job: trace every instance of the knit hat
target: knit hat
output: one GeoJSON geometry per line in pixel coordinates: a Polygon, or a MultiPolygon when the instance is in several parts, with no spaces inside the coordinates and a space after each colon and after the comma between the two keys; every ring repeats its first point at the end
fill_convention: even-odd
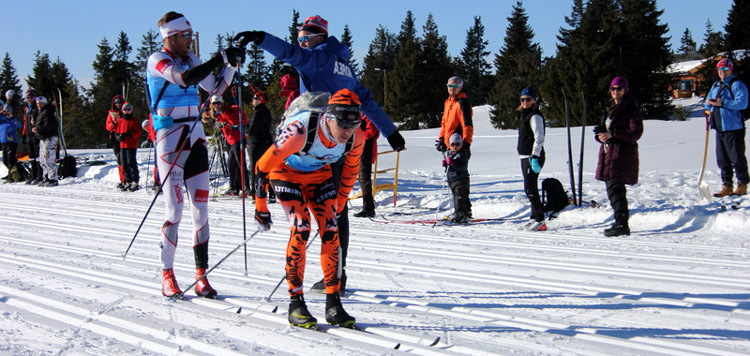
{"type": "Polygon", "coordinates": [[[15,92],[12,90],[7,90],[5,94],[5,97],[9,100],[10,100],[15,96],[15,92]]]}
{"type": "Polygon", "coordinates": [[[122,108],[120,109],[125,110],[127,108],[131,109],[132,111],[133,107],[132,104],[128,103],[130,102],[125,102],[122,106],[122,108]]]}
{"type": "Polygon", "coordinates": [[[619,86],[624,88],[627,90],[629,89],[628,82],[627,78],[620,76],[616,76],[612,81],[610,85],[610,89],[611,88],[615,86],[619,86]]]}
{"type": "Polygon", "coordinates": [[[450,136],[449,142],[450,144],[459,143],[459,144],[463,142],[463,140],[461,134],[457,133],[454,133],[454,134],[450,136]]]}
{"type": "Polygon", "coordinates": [[[322,33],[328,36],[328,22],[321,17],[317,15],[316,16],[308,17],[303,23],[299,30],[300,31],[305,31],[315,33],[322,33]]]}
{"type": "Polygon", "coordinates": [[[221,96],[219,95],[213,95],[211,98],[211,102],[212,104],[216,102],[224,103],[223,102],[223,100],[221,96]]]}
{"type": "Polygon", "coordinates": [[[47,104],[47,100],[46,97],[42,96],[39,96],[35,98],[36,102],[38,103],[42,102],[41,103],[47,104]]]}
{"type": "Polygon", "coordinates": [[[35,96],[35,93],[33,89],[29,88],[30,89],[27,89],[26,93],[25,93],[27,97],[30,96],[35,96]]]}
{"type": "Polygon", "coordinates": [[[261,103],[266,103],[266,97],[264,93],[260,91],[257,91],[254,93],[254,97],[258,97],[260,99],[261,103]]]}
{"type": "Polygon", "coordinates": [[[526,87],[521,91],[521,93],[520,98],[526,96],[531,97],[536,101],[538,97],[538,95],[536,91],[533,87],[530,86],[526,87]]]}
{"type": "Polygon", "coordinates": [[[729,67],[733,72],[733,62],[728,58],[722,58],[717,64],[717,70],[718,70],[723,67],[729,67]]]}
{"type": "Polygon", "coordinates": [[[361,122],[360,102],[357,94],[345,88],[338,91],[332,96],[328,102],[327,108],[328,112],[334,115],[338,123],[350,125],[353,127],[357,125],[361,122]]]}

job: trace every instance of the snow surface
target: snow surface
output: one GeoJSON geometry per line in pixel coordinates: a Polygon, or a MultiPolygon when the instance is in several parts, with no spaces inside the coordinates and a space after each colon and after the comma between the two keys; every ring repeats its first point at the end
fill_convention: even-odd
{"type": "MultiPolygon", "coordinates": [[[[470,166],[474,217],[508,219],[466,226],[387,224],[351,217],[352,227],[345,306],[365,332],[322,326],[326,333],[290,327],[286,320],[286,283],[269,301],[265,299],[284,274],[284,257],[289,231],[279,204],[270,205],[275,224],[271,231],[254,235],[247,244],[247,271],[242,247],[209,275],[222,298],[218,302],[191,297],[182,302],[161,297],[158,238],[164,212],[163,201],[159,198],[125,261],[122,257],[154,195],[149,189],[132,193],[116,192],[117,170],[109,150],[75,151],[76,156],[107,160],[104,166],[79,166],[79,177],[62,180],[60,187],[46,188],[17,184],[0,184],[3,217],[0,221],[0,355],[109,355],[150,354],[229,355],[497,355],[750,355],[750,258],[748,198],[742,198],[740,208],[722,212],[719,201],[701,201],[697,185],[706,132],[698,101],[677,101],[696,110],[687,122],[647,121],[640,145],[640,184],[628,188],[632,236],[606,239],[601,232],[613,222],[603,183],[594,180],[597,147],[590,127],[583,130],[586,139],[583,194],[603,206],[567,207],[545,232],[523,232],[529,214],[516,153],[516,132],[491,129],[487,107],[474,108],[476,128],[470,166]]],[[[390,190],[376,194],[377,212],[389,219],[429,218],[446,215],[449,206],[438,154],[433,147],[438,129],[403,132],[409,149],[401,154],[397,206],[390,190]]],[[[210,203],[212,266],[238,246],[243,238],[242,201],[221,197],[210,203]]],[[[565,128],[549,128],[546,147],[549,156],[541,177],[557,177],[569,189],[565,128]]],[[[194,278],[188,210],[176,259],[176,275],[183,288],[194,278]]],[[[321,278],[317,242],[309,249],[307,287],[321,278]]],[[[706,179],[714,192],[720,185],[712,133],[706,179]]],[[[323,321],[324,295],[310,292],[306,296],[311,312],[323,321]]],[[[252,203],[246,201],[247,237],[255,232],[252,203]]],[[[142,184],[147,173],[149,149],[139,149],[142,184]]],[[[582,128],[572,128],[576,164],[582,128]]],[[[359,211],[361,200],[352,200],[351,212],[359,211]]],[[[386,173],[377,182],[391,181],[386,173]]],[[[378,148],[389,149],[384,139],[378,148]]],[[[384,157],[381,169],[391,164],[384,157]]]]}

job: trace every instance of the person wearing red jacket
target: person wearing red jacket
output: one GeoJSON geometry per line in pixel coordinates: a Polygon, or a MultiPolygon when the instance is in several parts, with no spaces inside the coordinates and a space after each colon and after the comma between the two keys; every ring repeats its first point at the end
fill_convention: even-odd
{"type": "Polygon", "coordinates": [[[108,112],[108,115],[106,121],[106,128],[109,133],[109,137],[118,166],[118,170],[120,181],[117,186],[118,189],[123,189],[125,186],[125,174],[120,155],[120,145],[115,136],[116,132],[117,124],[122,115],[121,108],[125,100],[122,95],[117,95],[112,99],[111,108],[108,112]]]}
{"type": "Polygon", "coordinates": [[[365,143],[359,169],[358,180],[362,191],[363,203],[362,211],[353,215],[356,217],[375,217],[375,209],[374,198],[372,188],[372,164],[377,160],[377,140],[379,136],[379,132],[374,124],[364,115],[362,115],[363,121],[363,128],[365,131],[365,143]]]}
{"type": "Polygon", "coordinates": [[[137,119],[133,117],[133,106],[129,103],[124,103],[121,108],[122,112],[122,116],[117,122],[117,126],[115,129],[115,139],[119,142],[120,152],[120,156],[125,178],[124,184],[122,190],[132,192],[139,189],[139,173],[136,156],[139,138],[142,133],[142,129],[137,119]]]}
{"type": "Polygon", "coordinates": [[[291,104],[300,94],[300,89],[295,78],[292,74],[287,74],[282,77],[280,81],[281,87],[280,97],[287,97],[287,100],[285,104],[285,110],[288,109],[291,104]]]}
{"type": "MultiPolygon", "coordinates": [[[[240,139],[239,114],[239,107],[236,105],[228,106],[224,105],[221,96],[215,95],[211,99],[211,106],[217,113],[216,117],[218,125],[221,129],[230,148],[227,163],[230,175],[230,187],[225,194],[230,195],[239,195],[243,187],[242,182],[244,178],[245,191],[249,192],[248,175],[242,150],[242,146],[244,139],[240,139]]],[[[242,125],[245,132],[248,122],[246,116],[243,111],[242,125]]]]}

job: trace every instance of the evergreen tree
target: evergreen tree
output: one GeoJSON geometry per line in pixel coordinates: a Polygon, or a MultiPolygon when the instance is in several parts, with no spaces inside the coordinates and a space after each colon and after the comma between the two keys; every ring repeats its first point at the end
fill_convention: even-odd
{"type": "Polygon", "coordinates": [[[724,37],[722,33],[714,31],[711,21],[707,18],[706,27],[706,31],[704,37],[704,44],[701,45],[699,51],[704,58],[711,58],[719,54],[724,48],[724,37]]]}
{"type": "Polygon", "coordinates": [[[54,82],[52,70],[52,66],[47,53],[42,54],[38,50],[35,54],[35,59],[32,74],[27,77],[26,81],[29,87],[35,90],[37,96],[45,96],[51,100],[53,96],[52,95],[54,91],[54,82]]]}
{"type": "Polygon", "coordinates": [[[341,37],[340,43],[347,46],[349,49],[350,55],[348,59],[347,58],[347,62],[352,68],[356,76],[360,77],[361,73],[357,62],[354,56],[352,35],[348,25],[345,24],[344,31],[341,37]]]}
{"type": "Polygon", "coordinates": [[[243,80],[250,82],[261,90],[265,90],[269,83],[270,75],[269,68],[265,60],[265,51],[255,46],[251,46],[248,50],[249,55],[247,58],[247,68],[243,76],[243,80]]]}
{"type": "Polygon", "coordinates": [[[131,73],[133,80],[129,90],[131,94],[128,100],[133,104],[134,108],[133,115],[137,118],[144,120],[148,118],[149,111],[148,104],[145,98],[146,92],[145,88],[146,78],[146,71],[148,59],[153,53],[158,51],[162,48],[162,44],[158,37],[158,33],[151,28],[142,36],[141,45],[138,49],[131,73]]]}
{"type": "Polygon", "coordinates": [[[12,90],[18,95],[22,95],[20,81],[16,74],[16,70],[14,67],[11,59],[8,52],[6,52],[2,65],[2,69],[0,71],[0,92],[4,98],[6,91],[8,90],[12,90]]]}
{"type": "Polygon", "coordinates": [[[90,101],[85,105],[89,115],[83,119],[85,125],[89,126],[93,136],[88,141],[97,146],[108,144],[108,135],[105,126],[105,120],[107,113],[111,108],[112,99],[115,95],[122,94],[122,83],[114,70],[116,62],[114,55],[114,51],[105,36],[98,46],[99,51],[92,65],[94,69],[94,79],[89,90],[87,91],[87,95],[90,101]]]}
{"type": "Polygon", "coordinates": [[[494,88],[491,98],[494,108],[491,112],[491,120],[494,127],[503,129],[516,128],[518,124],[517,115],[518,100],[521,90],[527,86],[532,86],[538,89],[540,84],[541,52],[539,44],[532,42],[534,34],[528,23],[528,17],[521,1],[517,1],[513,8],[512,15],[508,19],[509,24],[506,30],[505,43],[495,58],[496,75],[494,88]]]}
{"type": "Polygon", "coordinates": [[[127,101],[129,98],[129,92],[130,86],[133,81],[132,74],[133,68],[133,64],[129,62],[129,57],[132,50],[132,47],[126,34],[122,31],[119,33],[117,45],[113,48],[112,53],[114,58],[111,69],[114,81],[120,84],[120,94],[124,96],[127,101]]]}
{"type": "Polygon", "coordinates": [[[446,89],[446,83],[450,77],[457,74],[453,63],[448,53],[448,47],[446,37],[439,34],[437,25],[434,21],[432,14],[430,13],[423,28],[423,38],[421,41],[421,66],[422,80],[420,84],[421,88],[416,88],[422,92],[422,99],[420,103],[422,106],[420,118],[420,125],[428,127],[436,127],[440,126],[445,99],[448,95],[446,89]]]}
{"type": "Polygon", "coordinates": [[[385,102],[388,96],[385,92],[385,82],[389,73],[393,74],[392,71],[396,54],[396,37],[380,24],[374,37],[368,48],[368,52],[364,59],[364,67],[361,76],[361,84],[370,90],[373,97],[381,106],[385,108],[385,102]]]}
{"type": "Polygon", "coordinates": [[[422,56],[420,52],[421,44],[416,36],[415,20],[411,11],[407,11],[406,17],[402,23],[397,39],[396,55],[393,70],[388,73],[386,81],[388,96],[386,110],[394,121],[403,123],[402,129],[414,129],[419,128],[419,124],[424,114],[420,111],[424,106],[420,103],[423,99],[423,73],[421,63],[422,56]]]}
{"type": "Polygon", "coordinates": [[[678,53],[684,55],[688,55],[696,51],[696,43],[693,39],[690,30],[686,27],[684,31],[680,41],[681,45],[679,49],[678,48],[678,53]]]}
{"type": "Polygon", "coordinates": [[[292,23],[289,28],[290,37],[289,38],[290,43],[295,44],[297,43],[297,41],[299,29],[302,25],[302,24],[299,20],[300,15],[298,11],[295,9],[293,9],[292,19],[292,23]]]}
{"type": "Polygon", "coordinates": [[[486,58],[491,52],[486,49],[488,45],[488,41],[484,39],[485,28],[481,22],[481,16],[474,16],[474,24],[467,32],[464,49],[461,52],[461,57],[456,59],[457,69],[465,83],[465,89],[468,93],[470,100],[473,105],[480,105],[486,103],[490,88],[491,83],[491,79],[490,75],[491,65],[487,62],[486,58]]]}
{"type": "Polygon", "coordinates": [[[724,27],[725,31],[725,49],[729,51],[741,49],[750,49],[750,1],[746,0],[735,0],[730,10],[727,18],[727,22],[724,27]]]}

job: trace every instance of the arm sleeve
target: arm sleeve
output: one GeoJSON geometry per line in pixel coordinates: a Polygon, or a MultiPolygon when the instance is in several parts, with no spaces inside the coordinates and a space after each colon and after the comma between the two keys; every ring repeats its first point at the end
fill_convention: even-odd
{"type": "Polygon", "coordinates": [[[276,58],[293,66],[302,72],[310,72],[317,71],[321,66],[321,64],[327,61],[327,55],[322,51],[317,51],[305,50],[298,46],[290,44],[273,35],[266,33],[264,40],[258,47],[267,51],[276,58]]]}
{"type": "Polygon", "coordinates": [[[464,142],[471,144],[473,140],[473,111],[470,103],[467,98],[463,98],[459,100],[459,102],[462,116],[463,134],[462,138],[464,142]]]}
{"type": "Polygon", "coordinates": [[[542,151],[545,139],[545,130],[543,118],[539,114],[534,114],[530,122],[530,126],[533,133],[534,139],[534,143],[532,149],[532,156],[540,156],[542,151]]]}
{"type": "Polygon", "coordinates": [[[724,100],[722,104],[725,109],[736,110],[738,111],[746,109],[748,105],[748,90],[745,84],[741,80],[737,80],[732,83],[731,89],[735,99],[731,99],[731,94],[729,100],[724,100]]]}
{"type": "Polygon", "coordinates": [[[112,132],[116,130],[116,127],[113,121],[113,119],[109,110],[108,113],[106,121],[106,130],[112,132]]]}
{"type": "Polygon", "coordinates": [[[337,214],[342,212],[351,191],[357,178],[359,170],[361,157],[363,152],[365,139],[364,136],[364,132],[360,126],[355,132],[354,142],[351,150],[346,156],[344,164],[338,189],[337,205],[337,214]]]}

